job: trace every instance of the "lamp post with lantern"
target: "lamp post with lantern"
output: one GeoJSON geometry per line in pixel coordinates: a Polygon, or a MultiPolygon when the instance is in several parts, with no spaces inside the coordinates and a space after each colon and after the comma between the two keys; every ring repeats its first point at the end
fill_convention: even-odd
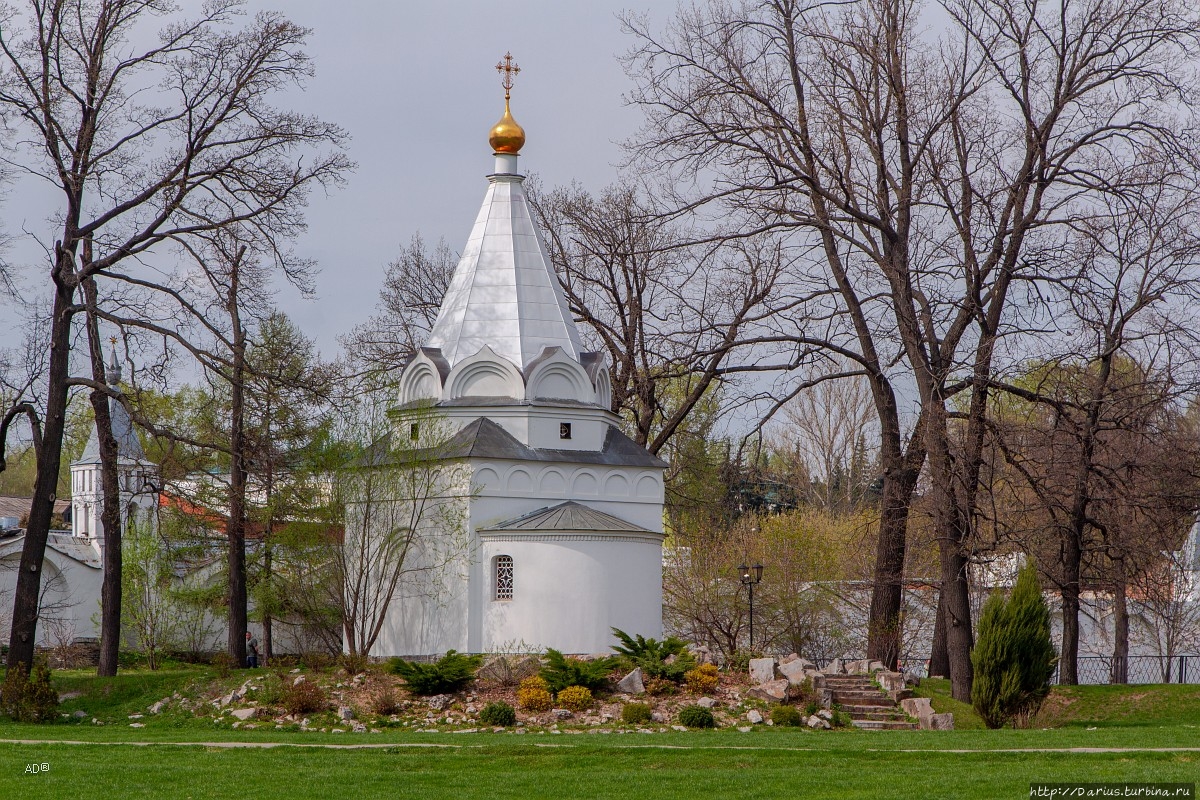
{"type": "Polygon", "coordinates": [[[753,651],[754,641],[754,587],[761,582],[764,566],[760,563],[755,563],[753,567],[743,564],[738,567],[742,585],[747,586],[749,594],[749,649],[753,651]]]}

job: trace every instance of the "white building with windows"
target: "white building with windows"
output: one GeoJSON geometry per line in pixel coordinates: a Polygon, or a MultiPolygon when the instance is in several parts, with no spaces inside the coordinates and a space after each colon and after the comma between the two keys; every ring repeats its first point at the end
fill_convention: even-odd
{"type": "MultiPolygon", "coordinates": [[[[415,419],[430,409],[449,437],[440,454],[464,467],[452,501],[462,507],[464,546],[435,571],[414,570],[391,604],[373,655],[433,655],[453,649],[470,653],[553,647],[568,653],[606,652],[614,641],[611,628],[658,638],[662,633],[663,462],[625,436],[610,408],[612,391],[608,369],[601,354],[585,352],[560,284],[532,218],[516,162],[525,134],[509,114],[507,99],[504,116],[490,134],[496,161],[481,208],[427,342],[401,373],[394,434],[416,439],[424,435],[415,419]]],[[[448,551],[438,541],[455,537],[454,531],[428,531],[422,549],[428,565],[448,551]]]]}
{"type": "MultiPolygon", "coordinates": [[[[99,634],[97,623],[99,616],[105,540],[101,517],[102,496],[100,451],[97,431],[94,425],[82,455],[70,465],[70,531],[50,531],[42,569],[38,643],[42,645],[66,644],[76,639],[96,638],[99,634]]],[[[123,530],[132,514],[149,521],[159,500],[157,466],[147,459],[127,411],[121,403],[109,401],[112,429],[117,442],[121,521],[123,530]]],[[[0,536],[0,602],[0,613],[10,613],[17,569],[24,541],[24,530],[18,529],[10,536],[0,536]]],[[[106,382],[114,389],[119,387],[122,375],[114,346],[106,369],[106,382]]]]}

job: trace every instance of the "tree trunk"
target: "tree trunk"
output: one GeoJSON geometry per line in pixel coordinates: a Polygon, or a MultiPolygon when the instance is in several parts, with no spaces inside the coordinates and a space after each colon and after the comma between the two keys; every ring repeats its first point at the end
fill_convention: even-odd
{"type": "Polygon", "coordinates": [[[1077,665],[1079,638],[1080,574],[1082,554],[1078,538],[1072,533],[1066,537],[1064,549],[1064,578],[1061,590],[1062,604],[1062,635],[1059,672],[1059,684],[1064,685],[1077,685],[1078,681],[1077,665]]]}
{"type": "Polygon", "coordinates": [[[908,454],[885,470],[880,513],[880,523],[868,628],[867,659],[880,661],[890,670],[896,669],[902,640],[901,619],[903,581],[909,506],[925,453],[918,445],[910,442],[908,454]]]}
{"type": "Polygon", "coordinates": [[[940,549],[943,566],[941,599],[938,604],[945,606],[946,653],[953,698],[970,704],[973,673],[970,656],[973,645],[969,591],[967,575],[967,559],[957,544],[943,542],[940,549]]]}
{"type": "Polygon", "coordinates": [[[231,266],[230,289],[228,304],[233,330],[231,389],[231,467],[229,497],[229,518],[227,527],[229,586],[228,635],[229,653],[237,665],[244,667],[246,663],[247,594],[245,534],[246,514],[246,487],[247,479],[245,457],[244,414],[246,334],[240,323],[238,287],[240,259],[244,253],[244,247],[231,266]]]}
{"type": "Polygon", "coordinates": [[[928,671],[929,676],[947,678],[950,673],[949,658],[946,639],[947,637],[944,601],[946,597],[939,586],[938,599],[928,671]]]}
{"type": "MultiPolygon", "coordinates": [[[[119,455],[118,444],[112,432],[110,399],[106,393],[95,389],[90,396],[100,451],[102,495],[101,528],[103,535],[103,572],[101,593],[100,657],[97,672],[99,676],[109,677],[117,675],[121,634],[122,574],[122,533],[118,463],[119,455]]],[[[81,284],[88,312],[87,319],[88,340],[93,380],[108,384],[96,315],[96,288],[94,279],[88,278],[81,284]]],[[[84,261],[89,263],[91,256],[89,244],[84,242],[84,261]]]]}
{"type": "MultiPolygon", "coordinates": [[[[263,639],[262,640],[264,658],[268,663],[274,654],[273,645],[272,618],[270,604],[273,600],[273,596],[265,605],[262,616],[263,639]]],[[[271,584],[272,560],[269,523],[268,528],[264,533],[263,548],[263,573],[261,580],[267,582],[268,593],[274,591],[271,584]]]]}
{"type": "Polygon", "coordinates": [[[74,254],[60,246],[56,248],[57,265],[53,276],[55,289],[51,333],[51,344],[47,378],[47,396],[41,447],[37,455],[37,470],[34,490],[15,589],[7,664],[10,668],[20,664],[31,670],[35,651],[41,582],[41,574],[58,482],[66,414],[71,338],[71,322],[74,312],[74,254]]]}
{"type": "Polygon", "coordinates": [[[1113,590],[1114,616],[1114,647],[1110,672],[1110,684],[1123,684],[1128,683],[1129,625],[1124,568],[1123,559],[1118,559],[1115,564],[1116,579],[1113,590]]]}

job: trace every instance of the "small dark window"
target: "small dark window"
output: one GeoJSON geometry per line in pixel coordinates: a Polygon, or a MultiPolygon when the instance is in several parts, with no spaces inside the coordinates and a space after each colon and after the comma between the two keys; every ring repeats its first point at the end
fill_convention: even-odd
{"type": "Polygon", "coordinates": [[[410,424],[410,439],[416,442],[419,438],[419,423],[414,422],[410,424]]]}
{"type": "Polygon", "coordinates": [[[572,427],[571,423],[564,423],[560,423],[560,439],[568,440],[572,438],[572,427]]]}

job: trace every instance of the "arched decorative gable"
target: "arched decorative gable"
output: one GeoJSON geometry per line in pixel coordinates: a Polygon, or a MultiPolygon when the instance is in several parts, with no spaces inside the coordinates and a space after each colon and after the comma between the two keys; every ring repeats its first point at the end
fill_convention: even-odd
{"type": "Polygon", "coordinates": [[[446,380],[442,395],[444,400],[455,400],[466,397],[501,397],[518,399],[525,397],[525,383],[520,373],[512,363],[496,354],[489,346],[484,346],[478,353],[465,359],[453,368],[446,380]]]}

